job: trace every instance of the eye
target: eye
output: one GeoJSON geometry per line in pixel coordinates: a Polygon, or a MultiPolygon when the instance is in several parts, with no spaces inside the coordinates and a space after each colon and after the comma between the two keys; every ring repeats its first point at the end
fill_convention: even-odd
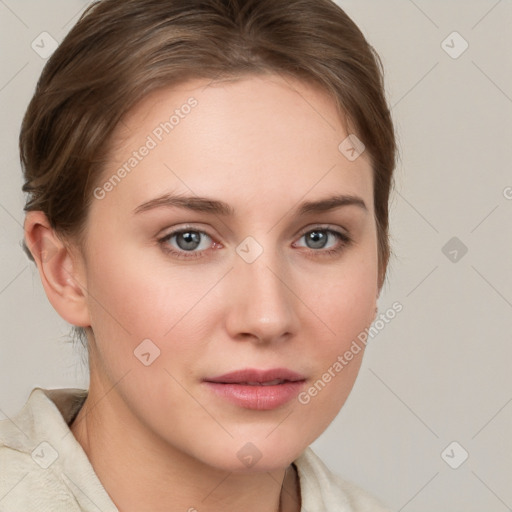
{"type": "MultiPolygon", "coordinates": [[[[191,259],[204,257],[206,252],[211,248],[221,247],[221,245],[213,241],[212,237],[205,232],[201,230],[190,227],[184,227],[171,232],[158,240],[163,250],[174,257],[184,259],[191,259]]],[[[318,228],[310,229],[301,235],[300,239],[305,239],[306,247],[309,253],[315,256],[331,256],[339,253],[353,241],[347,234],[330,228],[322,227],[316,227],[318,228]]],[[[296,243],[295,242],[294,247],[305,247],[296,243]]]]}
{"type": "Polygon", "coordinates": [[[301,235],[301,239],[305,239],[306,247],[313,253],[318,253],[321,255],[332,255],[341,252],[345,247],[351,243],[351,238],[346,234],[330,228],[319,227],[311,230],[311,229],[301,235]]]}
{"type": "Polygon", "coordinates": [[[207,250],[211,246],[212,238],[205,232],[197,229],[189,228],[182,228],[166,235],[158,240],[164,251],[169,253],[179,258],[194,258],[201,257],[203,252],[207,250]]]}

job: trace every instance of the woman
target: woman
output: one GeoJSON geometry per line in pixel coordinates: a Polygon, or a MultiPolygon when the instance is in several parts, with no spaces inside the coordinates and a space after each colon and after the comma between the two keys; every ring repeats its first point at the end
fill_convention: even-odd
{"type": "Polygon", "coordinates": [[[395,162],[395,140],[378,57],[346,13],[329,0],[104,0],[91,6],[48,61],[24,119],[19,140],[27,198],[25,228],[26,251],[36,263],[49,301],[88,346],[90,389],[35,390],[14,422],[2,422],[0,457],[6,470],[0,475],[0,510],[105,511],[384,511],[383,507],[365,492],[334,475],[308,447],[338,414],[355,382],[364,350],[352,351],[352,357],[341,360],[376,316],[376,301],[384,281],[388,259],[388,201],[395,162]]]}

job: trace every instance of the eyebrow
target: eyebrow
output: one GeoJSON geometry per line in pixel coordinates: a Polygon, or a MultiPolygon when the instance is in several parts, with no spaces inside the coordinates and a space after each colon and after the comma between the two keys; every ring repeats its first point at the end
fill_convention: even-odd
{"type": "MultiPolygon", "coordinates": [[[[144,212],[158,208],[165,207],[169,208],[176,207],[198,212],[208,213],[222,216],[231,217],[235,215],[235,210],[228,204],[222,201],[204,197],[196,196],[180,196],[169,194],[164,195],[148,201],[140,205],[134,209],[134,214],[144,212]]],[[[355,205],[366,211],[368,211],[366,205],[362,198],[352,195],[335,195],[320,200],[303,202],[299,206],[295,208],[294,213],[299,216],[303,216],[309,213],[317,213],[330,211],[342,207],[355,205]]]]}

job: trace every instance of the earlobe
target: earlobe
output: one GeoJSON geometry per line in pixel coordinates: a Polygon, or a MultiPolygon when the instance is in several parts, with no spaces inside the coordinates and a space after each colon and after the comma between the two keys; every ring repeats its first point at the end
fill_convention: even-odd
{"type": "Polygon", "coordinates": [[[371,320],[368,324],[370,327],[376,319],[378,314],[378,307],[375,307],[374,314],[372,316],[371,320]]]}
{"type": "Polygon", "coordinates": [[[44,290],[50,302],[59,315],[70,324],[77,326],[86,327],[90,326],[89,315],[87,304],[87,294],[85,286],[85,274],[78,254],[58,236],[50,225],[46,215],[40,211],[31,211],[26,214],[24,229],[25,241],[36,263],[44,290]]]}

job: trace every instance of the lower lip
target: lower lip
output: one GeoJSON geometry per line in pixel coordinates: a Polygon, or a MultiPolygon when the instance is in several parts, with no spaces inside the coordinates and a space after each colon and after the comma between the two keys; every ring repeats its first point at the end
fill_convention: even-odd
{"type": "Polygon", "coordinates": [[[305,381],[286,382],[278,385],[262,386],[254,386],[239,384],[224,384],[205,381],[204,383],[214,392],[218,395],[239,406],[244,408],[256,410],[270,410],[281,406],[287,403],[298,395],[304,385],[305,381]]]}

